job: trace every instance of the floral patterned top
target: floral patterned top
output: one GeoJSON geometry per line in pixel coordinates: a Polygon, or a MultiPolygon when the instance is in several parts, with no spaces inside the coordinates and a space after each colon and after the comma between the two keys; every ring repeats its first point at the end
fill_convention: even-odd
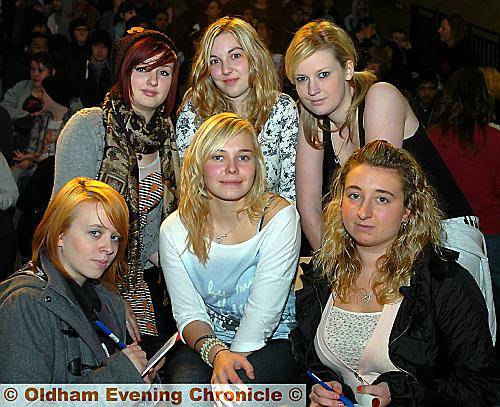
{"type": "MultiPolygon", "coordinates": [[[[296,201],[295,184],[295,163],[298,127],[299,120],[297,107],[291,97],[280,93],[273,108],[258,137],[265,160],[267,181],[271,191],[294,202],[296,201]]],[[[196,131],[199,126],[195,110],[189,100],[182,108],[177,121],[176,130],[176,140],[181,160],[182,161],[185,151],[188,147],[196,131]]]]}

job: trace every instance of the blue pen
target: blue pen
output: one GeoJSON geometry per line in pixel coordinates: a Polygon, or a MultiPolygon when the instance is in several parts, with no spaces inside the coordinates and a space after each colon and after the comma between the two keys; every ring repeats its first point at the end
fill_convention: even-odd
{"type": "Polygon", "coordinates": [[[104,323],[99,320],[95,320],[94,322],[101,332],[102,332],[106,335],[117,344],[120,349],[125,349],[126,345],[121,341],[119,339],[104,323]]]}
{"type": "MultiPolygon", "coordinates": [[[[335,392],[332,387],[323,381],[317,376],[312,372],[308,370],[306,373],[312,380],[319,384],[328,391],[335,392]]],[[[339,400],[347,407],[354,407],[354,403],[349,399],[343,395],[341,393],[339,396],[339,400]]]]}

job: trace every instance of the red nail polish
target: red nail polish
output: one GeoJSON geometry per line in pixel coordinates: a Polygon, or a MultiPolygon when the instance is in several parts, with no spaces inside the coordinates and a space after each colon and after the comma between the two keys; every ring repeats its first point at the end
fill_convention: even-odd
{"type": "Polygon", "coordinates": [[[357,389],[358,392],[361,392],[363,388],[363,386],[358,386],[357,389]]]}
{"type": "Polygon", "coordinates": [[[378,398],[374,398],[372,401],[372,407],[379,407],[380,405],[380,400],[378,398]]]}

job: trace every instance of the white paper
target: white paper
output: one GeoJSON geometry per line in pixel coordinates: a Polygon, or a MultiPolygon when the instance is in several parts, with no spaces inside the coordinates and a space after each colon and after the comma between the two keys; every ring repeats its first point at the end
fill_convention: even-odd
{"type": "Polygon", "coordinates": [[[180,335],[176,332],[158,351],[149,361],[147,365],[141,375],[143,377],[145,376],[150,369],[156,365],[159,361],[174,345],[180,337],[180,335]]]}

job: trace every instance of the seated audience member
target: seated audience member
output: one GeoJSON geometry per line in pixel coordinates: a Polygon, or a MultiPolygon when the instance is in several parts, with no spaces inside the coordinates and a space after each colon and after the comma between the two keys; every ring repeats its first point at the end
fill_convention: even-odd
{"type": "Polygon", "coordinates": [[[110,34],[104,30],[98,29],[92,33],[89,40],[90,52],[89,58],[86,62],[86,68],[83,76],[78,78],[81,88],[79,91],[80,98],[84,107],[90,107],[99,106],[103,101],[105,96],[112,84],[111,73],[109,59],[111,52],[112,42],[110,34]]]}
{"type": "Polygon", "coordinates": [[[478,66],[480,61],[478,56],[472,47],[470,39],[467,35],[466,23],[462,16],[458,14],[450,14],[442,19],[438,31],[440,42],[438,45],[438,60],[437,71],[440,77],[441,83],[446,83],[451,73],[460,68],[470,66],[478,66]]]}
{"type": "Polygon", "coordinates": [[[175,15],[175,9],[172,3],[168,3],[168,5],[162,8],[155,10],[154,19],[153,21],[155,29],[169,36],[178,48],[184,48],[184,39],[187,34],[187,26],[183,19],[175,15]]]}
{"type": "Polygon", "coordinates": [[[296,380],[298,372],[289,351],[287,338],[291,328],[295,325],[292,282],[296,270],[300,244],[299,217],[294,205],[275,194],[268,192],[265,176],[264,160],[255,131],[248,121],[240,118],[233,113],[220,113],[207,120],[196,133],[194,140],[187,150],[181,176],[179,209],[163,222],[160,233],[160,256],[176,322],[185,343],[169,362],[166,381],[173,383],[214,383],[219,384],[248,382],[263,383],[288,383],[296,380]]]}
{"type": "Polygon", "coordinates": [[[23,152],[15,149],[13,158],[16,163],[12,169],[16,182],[19,177],[31,175],[37,163],[51,156],[55,155],[56,144],[60,133],[65,124],[69,119],[71,115],[70,108],[70,96],[67,89],[66,82],[61,78],[54,76],[49,76],[42,81],[43,92],[42,101],[42,109],[44,113],[36,117],[31,132],[29,143],[27,149],[23,152]]]}
{"type": "Polygon", "coordinates": [[[124,35],[126,31],[125,26],[126,22],[131,18],[137,15],[136,11],[136,7],[133,1],[125,0],[127,1],[122,2],[118,8],[117,16],[118,20],[114,26],[110,29],[110,33],[112,37],[113,43],[117,41],[124,35]]]}
{"type": "Polygon", "coordinates": [[[70,42],[69,53],[70,57],[69,66],[71,78],[77,78],[84,77],[86,66],[86,64],[90,54],[89,37],[89,26],[85,18],[77,18],[70,23],[70,42]]]}
{"type": "Polygon", "coordinates": [[[368,405],[389,406],[416,406],[459,405],[489,406],[499,386],[493,384],[493,348],[488,326],[488,314],[484,299],[472,276],[456,262],[457,253],[441,248],[442,216],[431,188],[420,166],[408,152],[394,147],[386,141],[377,140],[370,143],[353,154],[342,167],[332,185],[332,199],[324,210],[325,225],[322,245],[302,279],[305,286],[297,292],[297,328],[291,334],[293,354],[302,367],[317,372],[335,391],[328,391],[319,385],[314,385],[310,394],[311,406],[339,406],[339,393],[361,403],[366,393],[379,399],[368,405]]]}
{"type": "Polygon", "coordinates": [[[367,69],[371,71],[376,77],[376,82],[386,82],[390,83],[396,87],[398,87],[397,81],[390,75],[391,59],[392,51],[387,47],[374,45],[368,50],[367,69]]]}
{"type": "Polygon", "coordinates": [[[424,72],[418,77],[417,83],[416,94],[412,104],[412,108],[420,123],[428,129],[432,122],[432,118],[439,101],[438,80],[435,74],[428,72],[424,72]]]}
{"type": "Polygon", "coordinates": [[[18,83],[25,80],[30,77],[30,62],[33,55],[37,53],[49,53],[51,36],[47,34],[38,32],[27,33],[29,38],[25,41],[26,45],[22,51],[24,42],[18,43],[14,41],[8,44],[6,43],[3,50],[4,64],[2,75],[3,86],[5,90],[10,89],[18,83]]]}
{"type": "Polygon", "coordinates": [[[376,37],[377,33],[375,20],[371,17],[367,17],[360,19],[356,25],[356,27],[352,37],[358,53],[358,62],[355,69],[361,70],[366,69],[369,57],[368,52],[371,47],[376,44],[376,37]]]}
{"type": "MultiPolygon", "coordinates": [[[[485,79],[479,68],[470,67],[457,70],[449,78],[441,102],[437,108],[434,125],[430,131],[429,136],[467,198],[479,220],[479,228],[483,233],[485,238],[493,287],[493,294],[497,317],[500,311],[500,149],[500,131],[489,124],[491,113],[485,79]]],[[[478,235],[476,244],[483,246],[485,241],[478,235]]],[[[463,226],[472,229],[475,225],[463,226]]]]}
{"type": "Polygon", "coordinates": [[[57,34],[61,34],[61,29],[59,28],[63,25],[62,0],[52,0],[52,10],[51,14],[47,18],[47,25],[52,35],[57,34]]]}
{"type": "MultiPolygon", "coordinates": [[[[32,261],[0,284],[0,316],[2,336],[0,343],[0,383],[143,383],[141,374],[147,363],[145,354],[135,342],[122,349],[126,331],[124,303],[117,292],[116,285],[121,281],[126,268],[125,251],[127,243],[129,217],[126,203],[118,192],[105,183],[85,178],[75,178],[66,184],[50,203],[34,235],[32,261]],[[114,342],[97,328],[97,319],[105,324],[122,342],[122,346],[114,342]]],[[[149,383],[156,375],[156,368],[143,381],[149,383]]]]}
{"type": "Polygon", "coordinates": [[[400,29],[396,29],[392,31],[391,35],[386,42],[386,46],[390,48],[392,52],[391,61],[391,74],[397,79],[400,86],[410,92],[413,91],[414,83],[412,75],[417,72],[418,62],[418,54],[408,39],[404,30],[400,29]]]}
{"type": "Polygon", "coordinates": [[[30,59],[30,79],[18,82],[11,88],[7,90],[1,104],[9,113],[12,120],[16,120],[27,116],[41,113],[42,109],[42,105],[41,101],[43,93],[42,84],[43,79],[55,74],[54,59],[49,53],[34,53],[30,59]]]}
{"type": "Polygon", "coordinates": [[[13,208],[19,195],[17,186],[7,163],[7,162],[0,151],[0,241],[0,282],[14,271],[14,267],[16,255],[15,231],[13,223],[13,208]]]}

